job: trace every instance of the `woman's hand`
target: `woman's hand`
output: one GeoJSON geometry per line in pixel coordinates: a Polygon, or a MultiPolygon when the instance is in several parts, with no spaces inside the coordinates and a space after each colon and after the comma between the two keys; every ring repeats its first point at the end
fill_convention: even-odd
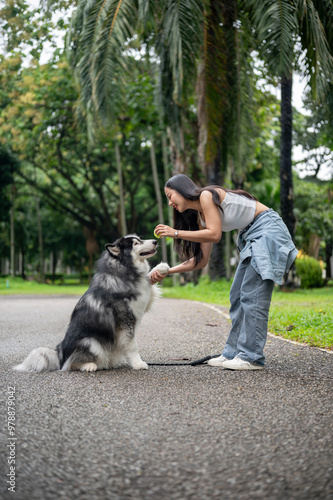
{"type": "Polygon", "coordinates": [[[160,224],[155,227],[154,233],[156,233],[160,238],[165,237],[170,237],[174,238],[175,230],[169,226],[161,224],[160,224]]]}
{"type": "Polygon", "coordinates": [[[157,271],[155,271],[151,273],[150,278],[151,283],[154,284],[161,282],[168,274],[162,274],[157,271]]]}

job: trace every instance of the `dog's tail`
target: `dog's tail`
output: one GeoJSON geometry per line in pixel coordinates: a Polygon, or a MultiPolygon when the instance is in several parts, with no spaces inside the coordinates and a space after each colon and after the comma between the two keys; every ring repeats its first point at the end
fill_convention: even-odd
{"type": "Polygon", "coordinates": [[[39,347],[41,348],[34,349],[21,364],[15,366],[13,369],[18,371],[35,372],[40,372],[58,370],[60,369],[60,364],[58,354],[58,352],[54,349],[39,347]]]}

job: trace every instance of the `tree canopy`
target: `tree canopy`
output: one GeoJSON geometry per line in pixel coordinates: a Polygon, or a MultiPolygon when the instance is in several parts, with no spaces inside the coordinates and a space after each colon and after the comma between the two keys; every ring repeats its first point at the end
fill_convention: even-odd
{"type": "MultiPolygon", "coordinates": [[[[281,76],[297,69],[310,77],[319,101],[309,91],[306,100],[310,115],[293,114],[293,141],[307,152],[306,169],[313,179],[302,180],[294,168],[295,191],[296,243],[307,250],[315,226],[323,248],[330,239],[332,183],[317,182],[323,163],[329,168],[332,163],[331,79],[332,75],[331,1],[281,2],[280,17],[273,16],[278,3],[262,1],[203,2],[199,0],[180,2],[115,1],[48,2],[43,8],[33,9],[23,0],[7,0],[0,12],[0,29],[4,36],[4,46],[0,59],[0,173],[2,198],[0,238],[2,257],[9,255],[9,209],[14,200],[17,252],[23,252],[34,268],[42,236],[46,255],[66,250],[66,261],[79,268],[89,260],[79,248],[85,248],[92,264],[92,256],[122,233],[121,219],[122,201],[128,230],[149,238],[161,214],[151,163],[154,149],[159,187],[174,172],[184,172],[200,184],[222,182],[228,187],[247,189],[265,203],[280,212],[281,104],[269,90],[269,85],[279,85],[281,76]],[[324,209],[315,215],[311,211],[321,196],[324,209]],[[2,152],[16,167],[4,167],[2,152]],[[59,46],[59,30],[67,40],[59,46]],[[16,199],[10,200],[13,183],[16,199]]],[[[167,205],[163,204],[164,215],[167,220],[167,205]]]]}

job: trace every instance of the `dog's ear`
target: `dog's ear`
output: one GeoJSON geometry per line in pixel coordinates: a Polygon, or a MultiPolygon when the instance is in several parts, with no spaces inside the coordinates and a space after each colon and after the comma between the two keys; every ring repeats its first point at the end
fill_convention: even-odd
{"type": "Polygon", "coordinates": [[[114,243],[112,244],[106,244],[105,246],[105,250],[107,250],[111,257],[117,258],[120,252],[120,248],[114,243]]]}

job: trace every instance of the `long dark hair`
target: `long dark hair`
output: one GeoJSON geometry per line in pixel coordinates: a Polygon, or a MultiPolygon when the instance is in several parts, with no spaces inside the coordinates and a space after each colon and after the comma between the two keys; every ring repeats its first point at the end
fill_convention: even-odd
{"type": "MultiPolygon", "coordinates": [[[[197,186],[190,178],[183,174],[176,174],[167,181],[165,185],[165,188],[173,189],[186,199],[193,201],[199,200],[201,193],[206,190],[211,192],[213,201],[218,208],[223,212],[223,210],[220,204],[220,198],[217,189],[223,189],[224,191],[242,195],[250,199],[256,200],[256,198],[243,190],[232,190],[216,185],[201,187],[197,186]]],[[[198,218],[198,214],[196,210],[189,209],[181,213],[174,209],[173,213],[174,221],[174,228],[180,230],[186,230],[195,231],[199,229],[198,218]]],[[[195,242],[175,239],[174,244],[175,249],[181,258],[187,258],[185,259],[195,258],[195,264],[198,264],[203,257],[200,244],[195,242]]]]}

